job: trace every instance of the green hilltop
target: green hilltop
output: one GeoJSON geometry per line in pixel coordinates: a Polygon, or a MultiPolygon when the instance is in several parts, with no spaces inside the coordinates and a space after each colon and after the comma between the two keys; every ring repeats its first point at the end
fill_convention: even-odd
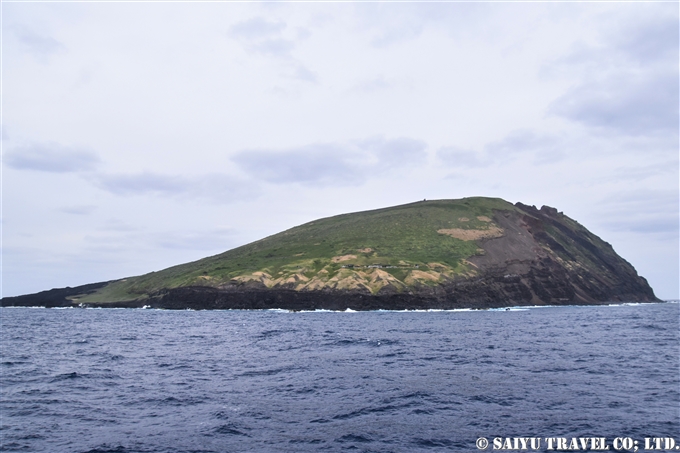
{"type": "Polygon", "coordinates": [[[494,210],[515,211],[515,206],[499,198],[472,197],[456,200],[423,201],[389,208],[340,215],[313,221],[220,254],[155,272],[112,282],[95,292],[78,298],[78,302],[89,303],[140,300],[157,291],[174,288],[199,286],[221,288],[235,285],[285,288],[298,290],[363,289],[374,294],[387,285],[399,292],[415,285],[438,285],[443,279],[459,275],[474,275],[475,270],[465,259],[484,252],[477,245],[476,239],[496,236],[503,231],[492,221],[494,210]]]}

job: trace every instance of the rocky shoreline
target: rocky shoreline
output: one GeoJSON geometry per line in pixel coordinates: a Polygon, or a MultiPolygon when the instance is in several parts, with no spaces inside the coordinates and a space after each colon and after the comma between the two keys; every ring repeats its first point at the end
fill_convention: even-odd
{"type": "Polygon", "coordinates": [[[659,302],[652,292],[632,280],[629,285],[613,288],[589,288],[589,294],[583,289],[570,284],[571,279],[584,280],[588,277],[565,275],[563,279],[556,279],[553,269],[533,269],[529,275],[491,274],[472,280],[463,280],[434,288],[426,287],[403,293],[390,293],[386,291],[378,294],[348,291],[298,291],[290,289],[238,288],[221,289],[202,286],[185,287],[163,290],[138,300],[82,304],[70,297],[98,289],[102,284],[94,284],[71,288],[57,289],[29,295],[2,298],[1,306],[82,307],[117,308],[149,308],[179,310],[241,309],[340,310],[350,309],[355,311],[384,309],[395,310],[428,309],[482,309],[512,306],[559,305],[599,305],[620,302],[659,302]]]}

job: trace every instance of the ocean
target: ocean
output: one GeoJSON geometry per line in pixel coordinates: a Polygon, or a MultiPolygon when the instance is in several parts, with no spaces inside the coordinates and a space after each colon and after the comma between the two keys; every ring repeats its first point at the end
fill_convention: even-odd
{"type": "Polygon", "coordinates": [[[0,450],[4,452],[173,452],[463,452],[522,449],[517,437],[539,439],[536,450],[549,451],[548,439],[562,438],[573,447],[572,439],[603,438],[610,450],[642,451],[657,438],[680,443],[680,304],[672,303],[520,308],[505,310],[397,312],[180,311],[131,309],[73,309],[1,308],[0,450]]]}

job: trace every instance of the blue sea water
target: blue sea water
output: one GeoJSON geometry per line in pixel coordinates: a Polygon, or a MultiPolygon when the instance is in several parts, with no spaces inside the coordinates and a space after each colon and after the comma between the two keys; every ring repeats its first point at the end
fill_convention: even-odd
{"type": "Polygon", "coordinates": [[[402,452],[476,451],[475,439],[518,436],[553,437],[629,437],[640,440],[652,436],[680,438],[680,305],[673,303],[610,306],[534,308],[508,311],[376,312],[193,311],[0,308],[2,326],[1,351],[0,450],[36,452],[402,452]]]}

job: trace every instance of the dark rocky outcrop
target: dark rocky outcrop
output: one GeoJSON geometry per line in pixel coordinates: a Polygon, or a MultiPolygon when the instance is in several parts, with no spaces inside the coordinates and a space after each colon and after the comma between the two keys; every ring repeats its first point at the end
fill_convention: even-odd
{"type": "Polygon", "coordinates": [[[68,287],[48,290],[33,294],[17,296],[5,297],[0,300],[2,306],[41,306],[50,308],[61,307],[68,307],[73,305],[72,297],[90,294],[107,285],[112,282],[108,281],[72,287],[68,287]]]}

